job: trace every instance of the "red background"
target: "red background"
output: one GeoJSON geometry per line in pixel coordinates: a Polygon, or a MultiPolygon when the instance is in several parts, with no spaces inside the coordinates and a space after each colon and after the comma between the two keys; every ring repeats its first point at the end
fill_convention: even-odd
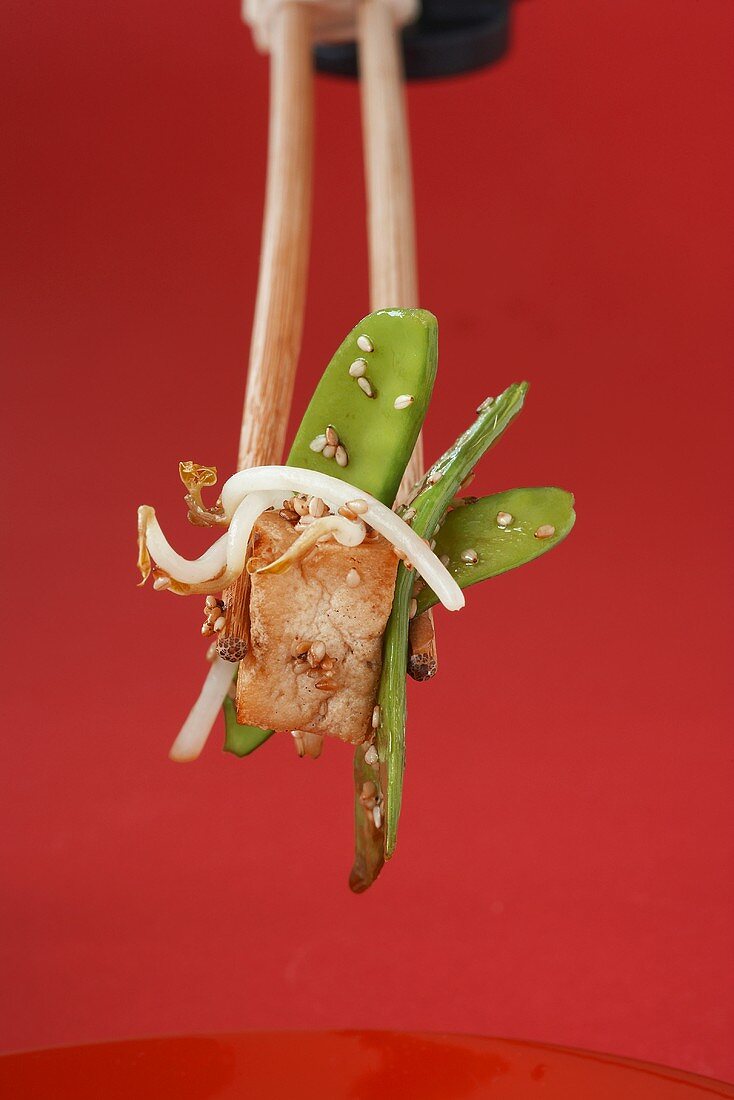
{"type": "MultiPolygon", "coordinates": [[[[204,674],[199,604],[135,589],[134,510],[139,501],[154,502],[173,537],[197,553],[202,533],[186,529],[175,462],[184,456],[233,468],[256,277],[266,148],[267,72],[230,2],[46,3],[5,5],[2,69],[10,224],[2,309],[8,394],[16,411],[6,463],[6,727],[1,835],[4,858],[4,1048],[135,1035],[236,1028],[401,1027],[503,1034],[613,1051],[734,1079],[731,693],[727,678],[731,617],[731,509],[727,507],[732,275],[732,75],[734,17],[731,1],[533,0],[517,5],[513,54],[491,72],[410,89],[423,302],[440,316],[442,365],[426,445],[433,456],[465,425],[479,399],[524,376],[533,382],[526,412],[482,468],[479,490],[552,482],[575,490],[580,520],[569,542],[539,563],[473,591],[461,616],[439,615],[440,678],[411,692],[408,775],[398,855],[370,894],[353,898],[345,886],[351,854],[351,753],[330,743],[318,764],[298,760],[284,736],[245,762],[220,754],[218,735],[195,766],[169,764],[166,750],[204,674]]],[[[294,424],[323,363],[366,307],[366,259],[356,86],[320,79],[311,293],[294,424]]]]}

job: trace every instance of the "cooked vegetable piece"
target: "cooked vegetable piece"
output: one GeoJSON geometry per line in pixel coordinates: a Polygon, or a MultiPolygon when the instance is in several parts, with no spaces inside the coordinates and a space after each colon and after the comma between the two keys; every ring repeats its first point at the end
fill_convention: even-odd
{"type": "Polygon", "coordinates": [[[224,701],[223,708],[225,719],[225,734],[224,751],[242,757],[249,755],[273,735],[274,731],[261,729],[250,725],[241,725],[237,723],[236,712],[233,700],[228,695],[224,701]]]}
{"type": "Polygon", "coordinates": [[[384,821],[382,817],[383,801],[378,768],[369,764],[365,758],[370,749],[368,743],[357,747],[354,759],[354,776],[355,796],[354,801],[355,823],[355,859],[349,878],[350,889],[355,893],[362,893],[375,881],[384,863],[384,821]]]}
{"type": "Polygon", "coordinates": [[[342,469],[346,480],[377,497],[388,506],[392,505],[422,425],[432,393],[437,363],[437,320],[430,312],[418,309],[376,311],[360,322],[343,342],[326,369],[308,407],[287,460],[287,465],[304,467],[339,477],[342,469]]]}
{"type": "MultiPolygon", "coordinates": [[[[383,648],[383,664],[379,695],[381,718],[377,739],[380,762],[386,773],[386,793],[385,854],[388,859],[394,854],[401,803],[405,758],[406,686],[409,612],[416,575],[401,565],[398,569],[392,612],[385,633],[383,648]]],[[[511,386],[495,399],[489,399],[479,406],[477,420],[433,465],[423,478],[409,506],[416,511],[410,526],[422,537],[431,539],[451,502],[479,459],[500,437],[521,409],[528,387],[526,382],[511,386]]]]}
{"type": "MultiPolygon", "coordinates": [[[[464,588],[527,563],[549,551],[567,536],[575,522],[573,495],[559,488],[546,487],[507,490],[457,507],[448,514],[436,536],[435,554],[449,559],[447,566],[459,585],[464,588]],[[471,562],[471,550],[477,555],[477,562],[471,562]]],[[[426,587],[417,595],[418,613],[434,605],[438,600],[430,588],[426,587]]]]}

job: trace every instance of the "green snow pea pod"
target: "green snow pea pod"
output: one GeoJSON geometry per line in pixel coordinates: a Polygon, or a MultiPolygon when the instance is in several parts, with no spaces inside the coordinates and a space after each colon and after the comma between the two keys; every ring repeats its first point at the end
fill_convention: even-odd
{"type": "MultiPolygon", "coordinates": [[[[447,568],[462,589],[531,561],[552,549],[568,535],[575,522],[573,495],[557,487],[514,489],[492,495],[455,508],[447,516],[436,536],[435,554],[443,558],[448,557],[447,568]]],[[[438,602],[431,588],[425,587],[417,597],[419,614],[438,602]]]]}
{"type": "MultiPolygon", "coordinates": [[[[377,733],[377,741],[384,786],[386,790],[385,855],[388,859],[394,854],[400,810],[405,762],[406,687],[409,612],[416,575],[400,565],[398,569],[393,606],[384,637],[382,674],[379,688],[380,722],[377,733]]],[[[512,385],[495,399],[489,399],[479,406],[477,419],[433,465],[418,485],[409,506],[416,511],[410,525],[420,536],[431,539],[454,497],[480,457],[497,441],[521,409],[528,386],[525,382],[512,385]]]]}
{"type": "Polygon", "coordinates": [[[237,723],[236,711],[233,700],[226,695],[223,705],[223,709],[225,720],[225,740],[223,748],[225,752],[229,752],[239,757],[244,757],[255,751],[261,745],[273,735],[274,731],[261,729],[257,727],[237,723]]]}
{"type": "Polygon", "coordinates": [[[340,477],[391,507],[422,425],[432,393],[437,363],[437,320],[430,312],[418,309],[388,309],[370,314],[352,330],[330,361],[309,404],[288,457],[288,464],[340,477]],[[336,435],[343,454],[325,438],[329,426],[336,435]]]}

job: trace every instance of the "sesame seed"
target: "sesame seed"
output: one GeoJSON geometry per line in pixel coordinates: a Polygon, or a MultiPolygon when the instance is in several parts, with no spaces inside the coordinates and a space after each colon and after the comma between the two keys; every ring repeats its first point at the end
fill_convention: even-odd
{"type": "Polygon", "coordinates": [[[473,549],[467,549],[462,551],[460,556],[462,561],[466,564],[473,565],[478,562],[478,553],[473,549]]]}
{"type": "Polygon", "coordinates": [[[325,436],[327,445],[337,446],[339,442],[339,437],[333,425],[327,425],[325,436]]]}
{"type": "Polygon", "coordinates": [[[295,651],[293,656],[301,656],[306,654],[314,643],[310,640],[302,640],[294,642],[292,652],[295,651]]]}
{"type": "Polygon", "coordinates": [[[325,434],[319,434],[309,444],[310,449],[315,452],[322,452],[327,441],[327,438],[325,434]]]}
{"type": "Polygon", "coordinates": [[[346,505],[344,505],[338,508],[338,514],[350,520],[355,520],[357,517],[355,513],[346,505]]]}
{"type": "Polygon", "coordinates": [[[552,537],[555,533],[555,527],[550,524],[543,524],[535,532],[535,537],[539,539],[544,539],[552,537]]]}
{"type": "Polygon", "coordinates": [[[214,608],[218,606],[218,602],[216,598],[212,595],[207,595],[205,603],[207,608],[214,608]]]}
{"type": "Polygon", "coordinates": [[[357,587],[361,582],[361,577],[356,569],[350,569],[346,576],[346,584],[350,587],[357,587]]]}
{"type": "Polygon", "coordinates": [[[372,813],[374,824],[376,829],[380,829],[382,822],[382,814],[381,809],[379,805],[375,805],[373,808],[372,813]]]}
{"type": "Polygon", "coordinates": [[[449,565],[450,559],[449,555],[443,554],[445,555],[441,555],[440,559],[439,559],[442,564],[446,567],[449,565]]]}
{"type": "Polygon", "coordinates": [[[324,514],[326,510],[326,506],[324,502],[321,498],[315,496],[310,499],[308,506],[308,510],[310,515],[315,518],[321,518],[324,514]]]}
{"type": "Polygon", "coordinates": [[[329,445],[327,444],[324,448],[322,452],[323,457],[329,459],[334,458],[337,448],[335,445],[329,445]]]}
{"type": "Polygon", "coordinates": [[[304,663],[299,662],[294,666],[293,670],[295,675],[298,676],[311,671],[308,663],[302,662],[304,663]]]}
{"type": "Polygon", "coordinates": [[[295,497],[293,500],[293,507],[295,512],[302,517],[308,514],[308,502],[301,497],[295,497]]]}
{"type": "Polygon", "coordinates": [[[214,632],[218,632],[222,630],[225,624],[225,617],[221,614],[213,623],[214,632]]]}
{"type": "Polygon", "coordinates": [[[345,447],[341,444],[336,449],[335,456],[335,460],[338,466],[345,467],[348,465],[348,454],[345,447]]]}
{"type": "Polygon", "coordinates": [[[349,374],[354,378],[360,378],[366,373],[367,365],[366,359],[358,358],[349,366],[349,374]]]}
{"type": "Polygon", "coordinates": [[[417,513],[416,509],[410,506],[403,514],[402,518],[406,523],[410,523],[417,513]]]}
{"type": "Polygon", "coordinates": [[[171,578],[164,576],[160,576],[155,578],[153,582],[153,586],[154,590],[158,591],[167,589],[171,584],[171,578]]]}
{"type": "Polygon", "coordinates": [[[328,705],[327,701],[322,701],[319,706],[319,714],[322,716],[326,716],[328,709],[328,705]]]}
{"type": "Polygon", "coordinates": [[[372,765],[378,763],[379,757],[376,747],[374,745],[370,745],[366,752],[364,757],[365,761],[368,765],[372,765]]]}
{"type": "Polygon", "coordinates": [[[428,485],[435,485],[443,476],[443,471],[438,470],[433,472],[428,476],[426,480],[428,485]]]}
{"type": "Polygon", "coordinates": [[[407,394],[403,394],[395,398],[394,403],[394,408],[397,410],[401,410],[411,406],[414,400],[413,395],[407,394]]]}
{"type": "Polygon", "coordinates": [[[494,402],[495,398],[490,396],[485,399],[477,408],[476,411],[478,414],[489,409],[494,402]]]}
{"type": "Polygon", "coordinates": [[[206,637],[212,635],[213,631],[212,627],[209,622],[205,622],[201,628],[201,632],[202,636],[206,637]]]}
{"type": "Polygon", "coordinates": [[[357,515],[365,514],[368,510],[369,507],[368,502],[358,497],[357,499],[347,502],[347,507],[351,509],[351,511],[357,515]]]}
{"type": "Polygon", "coordinates": [[[392,551],[399,560],[404,561],[407,559],[406,553],[400,548],[392,544],[392,551]]]}
{"type": "Polygon", "coordinates": [[[496,521],[498,526],[502,528],[506,528],[513,522],[513,515],[504,511],[497,512],[496,521]]]}
{"type": "Polygon", "coordinates": [[[372,387],[369,381],[366,377],[361,377],[357,379],[357,381],[359,386],[364,393],[370,398],[374,396],[373,392],[372,387]]]}
{"type": "Polygon", "coordinates": [[[326,654],[326,645],[321,641],[316,641],[311,645],[310,651],[318,662],[322,661],[326,654]]]}
{"type": "Polygon", "coordinates": [[[381,718],[381,709],[379,705],[376,705],[373,710],[371,721],[372,727],[373,729],[377,729],[379,727],[381,718]]]}
{"type": "Polygon", "coordinates": [[[335,663],[335,659],[327,655],[321,660],[321,666],[323,670],[328,671],[332,670],[335,663]]]}
{"type": "Polygon", "coordinates": [[[411,620],[414,618],[417,612],[417,608],[418,606],[417,601],[414,597],[410,602],[409,617],[411,620]]]}
{"type": "Polygon", "coordinates": [[[337,687],[331,680],[325,678],[317,681],[315,687],[319,690],[332,692],[338,690],[337,687]]]}
{"type": "Polygon", "coordinates": [[[362,334],[357,339],[357,345],[360,350],[369,353],[374,352],[374,346],[370,338],[366,334],[362,334]]]}
{"type": "Polygon", "coordinates": [[[429,547],[430,550],[433,551],[435,550],[436,542],[435,538],[430,540],[429,547]]]}

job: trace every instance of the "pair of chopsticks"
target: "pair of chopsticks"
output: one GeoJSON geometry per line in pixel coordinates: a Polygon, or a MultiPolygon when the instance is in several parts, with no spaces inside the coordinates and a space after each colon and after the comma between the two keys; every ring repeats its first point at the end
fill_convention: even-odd
{"type": "MultiPolygon", "coordinates": [[[[292,399],[304,320],[310,229],[313,147],[313,84],[311,14],[308,4],[295,1],[277,6],[270,33],[270,112],[266,196],[258,284],[238,456],[238,469],[281,462],[292,399]]],[[[359,0],[357,22],[364,159],[366,178],[370,281],[370,312],[382,308],[410,308],[418,305],[418,292],[410,146],[406,113],[401,43],[391,10],[383,0],[359,0]]],[[[227,620],[222,635],[237,635],[246,600],[247,576],[243,575],[226,594],[227,620]]],[[[420,436],[403,479],[402,493],[414,485],[423,474],[423,450],[420,436]]]]}
{"type": "MultiPolygon", "coordinates": [[[[280,5],[273,16],[270,40],[271,89],[266,197],[258,285],[237,468],[281,462],[303,329],[310,231],[313,145],[313,85],[311,19],[309,5],[296,2],[280,5]]],[[[387,307],[409,308],[418,305],[417,275],[410,152],[403,83],[401,46],[391,11],[382,0],[361,0],[358,6],[358,37],[364,154],[367,188],[371,310],[387,307]]],[[[422,473],[418,447],[406,475],[413,484],[422,473]]]]}

